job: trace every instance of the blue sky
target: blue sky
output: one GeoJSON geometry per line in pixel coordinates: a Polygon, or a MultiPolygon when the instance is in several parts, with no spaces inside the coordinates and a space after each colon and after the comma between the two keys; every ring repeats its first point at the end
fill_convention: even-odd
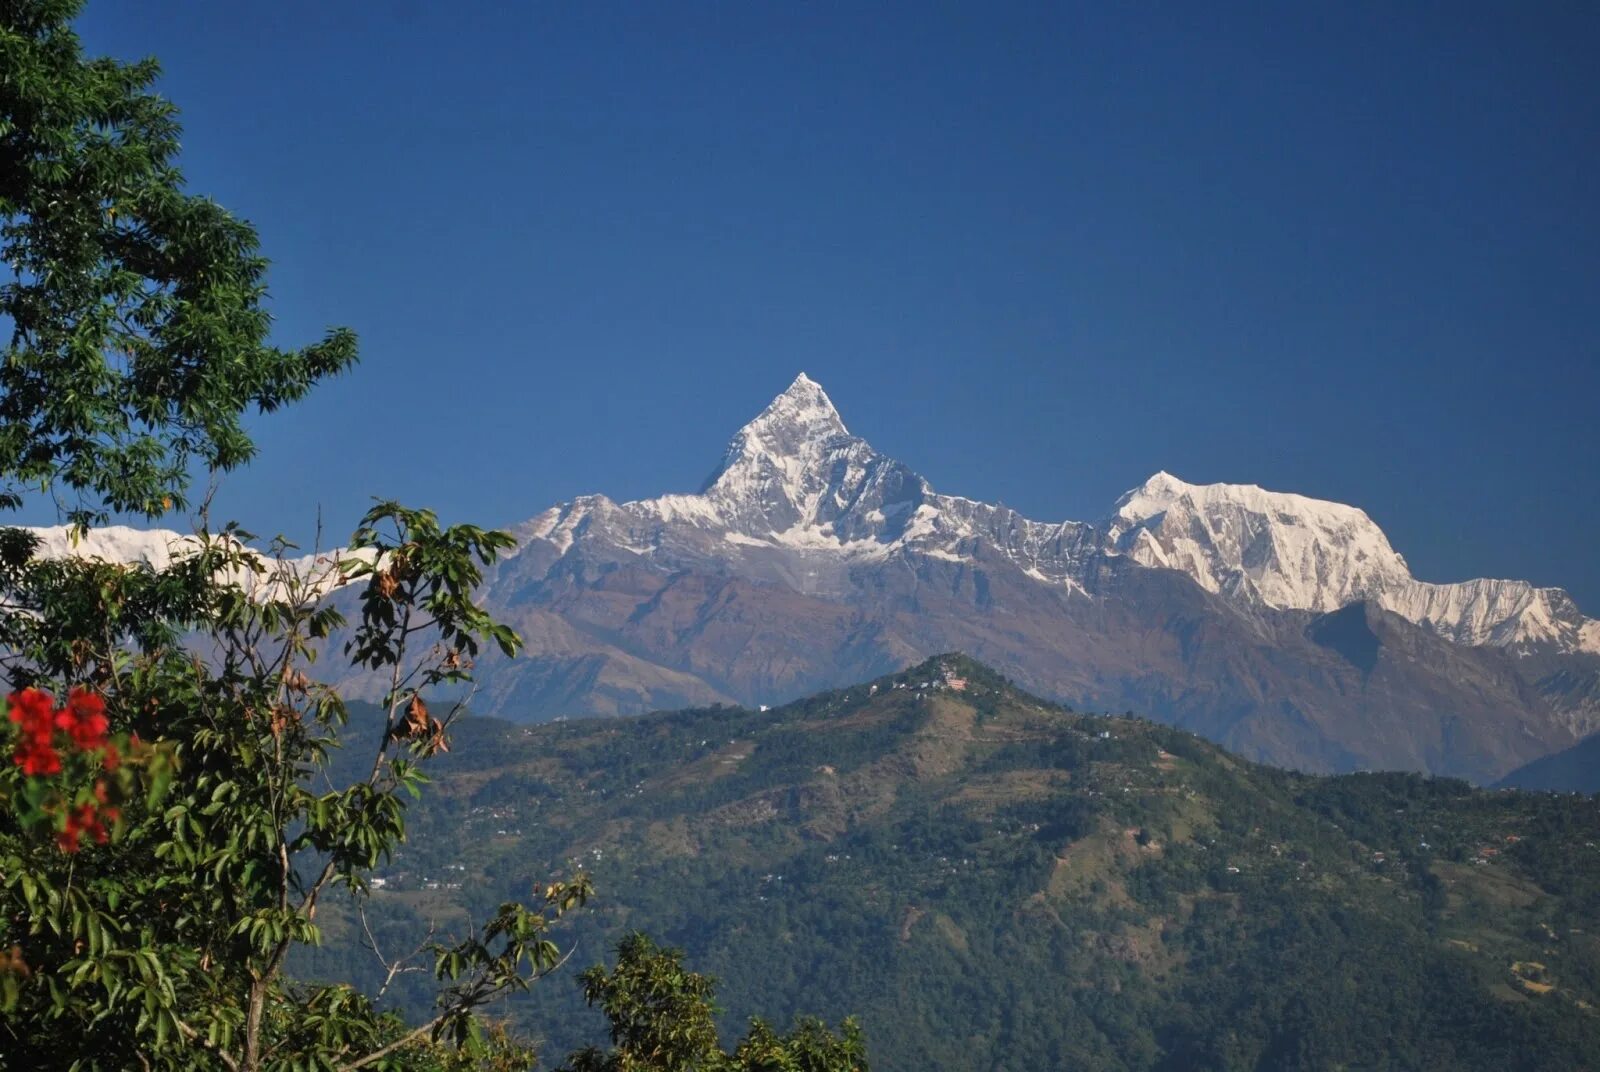
{"type": "Polygon", "coordinates": [[[1091,519],[1158,468],[1190,480],[1251,482],[1362,505],[1426,580],[1509,575],[1567,587],[1599,613],[1600,177],[1600,7],[1575,4],[1173,5],[809,4],[91,4],[79,26],[91,51],[160,58],[186,126],[184,166],[191,182],[261,228],[282,343],[347,323],[363,336],[364,365],[305,405],[259,423],[261,460],[228,481],[219,505],[254,528],[308,537],[317,514],[343,533],[374,494],[435,506],[450,518],[509,524],[571,495],[599,490],[620,499],[697,487],[733,431],[803,368],[827,388],[852,429],[951,492],[1005,502],[1038,519],[1091,519]]]}

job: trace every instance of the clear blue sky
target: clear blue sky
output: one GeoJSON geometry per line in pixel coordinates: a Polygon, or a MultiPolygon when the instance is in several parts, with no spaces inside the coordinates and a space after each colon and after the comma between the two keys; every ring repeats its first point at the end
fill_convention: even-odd
{"type": "Polygon", "coordinates": [[[308,535],[317,509],[342,533],[375,493],[436,506],[449,517],[507,524],[584,491],[626,498],[697,487],[732,432],[803,368],[829,390],[851,428],[951,492],[1005,502],[1038,519],[1093,519],[1154,470],[1298,491],[1364,506],[1426,580],[1512,575],[1570,588],[1591,613],[1600,612],[1600,167],[1600,8],[1592,4],[945,5],[941,4],[190,4],[93,0],[79,26],[91,50],[163,60],[162,90],[183,108],[190,183],[259,225],[269,257],[280,342],[346,323],[363,336],[364,365],[305,406],[260,423],[261,461],[229,482],[221,505],[257,529],[308,535]]]}

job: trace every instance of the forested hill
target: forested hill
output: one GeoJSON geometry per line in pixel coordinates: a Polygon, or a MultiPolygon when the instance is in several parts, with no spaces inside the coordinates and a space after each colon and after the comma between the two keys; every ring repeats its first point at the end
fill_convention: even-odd
{"type": "MultiPolygon", "coordinates": [[[[974,662],[947,655],[893,676],[764,712],[722,708],[524,728],[484,719],[465,722],[370,910],[382,945],[416,945],[432,917],[446,931],[539,880],[581,866],[594,874],[601,896],[567,936],[579,945],[573,969],[602,959],[618,936],[635,927],[688,950],[690,966],[718,976],[727,1021],[804,1012],[863,1018],[877,1070],[1201,1069],[1587,1069],[1600,1061],[1600,799],[1497,791],[1410,775],[1304,776],[1248,763],[1185,733],[1140,719],[1078,715],[1022,693],[974,662]]],[[[558,1054],[603,1026],[570,979],[553,979],[508,1010],[558,1054]]],[[[369,976],[377,965],[336,918],[326,948],[299,967],[304,974],[369,976]]]]}

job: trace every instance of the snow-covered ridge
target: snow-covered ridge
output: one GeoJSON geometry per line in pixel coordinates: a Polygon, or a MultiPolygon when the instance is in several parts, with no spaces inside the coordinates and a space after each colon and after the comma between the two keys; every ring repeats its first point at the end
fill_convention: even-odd
{"type": "Polygon", "coordinates": [[[783,580],[805,590],[822,591],[849,564],[909,553],[949,561],[972,562],[980,547],[997,552],[1038,581],[1080,592],[1089,565],[1104,556],[1122,556],[1145,567],[1181,570],[1206,589],[1247,605],[1326,612],[1366,599],[1462,644],[1600,652],[1600,623],[1584,617],[1564,591],[1503,579],[1434,584],[1415,580],[1380,528],[1360,508],[1247,485],[1192,485],[1162,471],[1118,500],[1110,517],[1096,524],[1034,522],[1006,508],[935,492],[921,476],[852,435],[821,386],[803,374],[732,438],[721,463],[697,495],[677,494],[619,504],[599,495],[556,506],[523,526],[519,534],[562,555],[587,536],[666,567],[689,562],[783,580]]]}
{"type": "Polygon", "coordinates": [[[553,508],[521,526],[517,535],[563,555],[586,535],[656,563],[720,564],[761,579],[778,579],[809,592],[827,592],[850,566],[910,552],[948,561],[968,561],[979,543],[998,550],[1035,578],[1075,591],[1089,525],[1035,523],[1006,508],[936,493],[921,476],[850,433],[820,385],[803,374],[732,438],[722,460],[698,495],[675,494],[619,504],[603,496],[587,496],[553,508]]]}
{"type": "Polygon", "coordinates": [[[1275,607],[1328,611],[1371,597],[1410,578],[1405,562],[1370,518],[1360,509],[1291,494],[1270,492],[1253,485],[1191,485],[1162,471],[1120,498],[1106,527],[1108,552],[1128,555],[1145,566],[1180,569],[1209,590],[1275,607]]]}
{"type": "Polygon", "coordinates": [[[1210,591],[1269,607],[1327,612],[1366,599],[1458,643],[1526,649],[1539,647],[1600,652],[1600,622],[1585,618],[1564,591],[1515,580],[1479,579],[1443,585],[1415,580],[1380,528],[1359,508],[1243,485],[1192,485],[1162,472],[1121,498],[1107,527],[1108,549],[1148,566],[1182,570],[1210,591]]]}
{"type": "MultiPolygon", "coordinates": [[[[142,563],[158,570],[199,552],[201,544],[196,536],[163,529],[140,529],[124,526],[108,526],[91,529],[76,537],[68,526],[29,527],[40,542],[37,554],[50,559],[76,558],[126,564],[142,563]]],[[[339,561],[353,557],[371,557],[361,552],[342,549],[322,553],[276,559],[260,551],[263,573],[235,569],[227,579],[259,598],[282,598],[290,593],[289,583],[297,581],[304,586],[301,596],[317,599],[345,583],[339,561]]]]}
{"type": "MultiPolygon", "coordinates": [[[[1005,507],[938,493],[918,474],[851,434],[821,386],[803,374],[732,438],[721,462],[698,494],[672,494],[620,504],[597,494],[552,507],[515,528],[520,550],[493,570],[490,585],[535,583],[556,562],[597,547],[612,559],[660,570],[703,569],[781,583],[810,594],[848,593],[853,568],[898,557],[959,563],[1006,561],[1037,582],[1082,596],[1094,564],[1116,556],[1148,568],[1179,569],[1207,590],[1245,605],[1324,612],[1368,600],[1457,643],[1531,650],[1600,653],[1600,621],[1586,618],[1564,591],[1513,580],[1472,580],[1448,585],[1417,581],[1371,517],[1355,507],[1238,484],[1194,485],[1162,471],[1119,499],[1109,517],[1097,523],[1034,521],[1005,507]]],[[[194,539],[174,532],[113,527],[94,530],[74,548],[65,528],[37,529],[47,552],[163,565],[194,547],[194,539]]],[[[283,566],[297,577],[318,577],[328,591],[337,584],[336,553],[292,559],[283,566]]]]}

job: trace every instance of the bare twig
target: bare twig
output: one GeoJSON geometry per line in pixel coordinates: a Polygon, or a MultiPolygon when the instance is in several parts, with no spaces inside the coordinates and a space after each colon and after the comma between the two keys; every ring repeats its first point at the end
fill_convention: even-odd
{"type": "Polygon", "coordinates": [[[364,905],[359,905],[358,914],[367,943],[385,970],[385,979],[373,999],[378,1002],[383,998],[396,976],[411,972],[420,972],[426,970],[420,965],[408,963],[428,948],[436,931],[436,922],[430,920],[427,934],[421,943],[410,953],[391,962],[386,959],[378,948],[377,941],[370,928],[364,905]]]}
{"type": "MultiPolygon", "coordinates": [[[[498,999],[509,989],[509,984],[499,984],[489,989],[467,995],[432,1019],[391,1043],[353,1062],[340,1066],[339,1072],[351,1072],[375,1063],[395,1051],[418,1041],[448,1019],[498,999]]],[[[544,971],[536,973],[529,982],[536,982],[563,967],[576,952],[576,945],[556,963],[544,971]]]]}

